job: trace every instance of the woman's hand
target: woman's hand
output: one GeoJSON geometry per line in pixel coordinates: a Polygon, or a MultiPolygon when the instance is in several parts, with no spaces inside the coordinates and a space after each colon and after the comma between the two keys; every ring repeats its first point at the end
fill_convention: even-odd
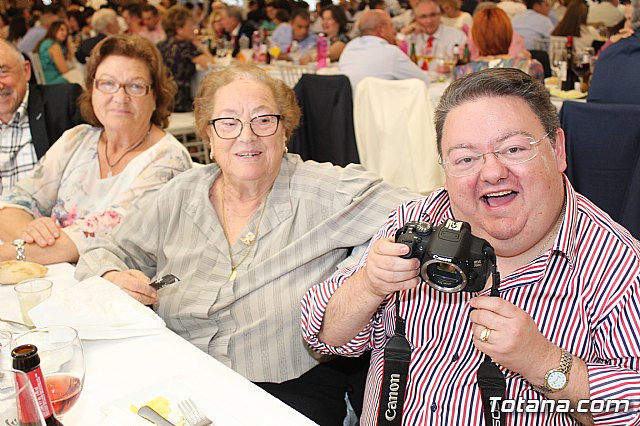
{"type": "Polygon", "coordinates": [[[149,285],[150,279],[139,270],[131,270],[119,271],[111,271],[106,273],[101,276],[118,286],[133,298],[146,305],[151,305],[157,301],[157,293],[155,289],[149,285]]]}
{"type": "Polygon", "coordinates": [[[43,248],[54,245],[56,240],[60,237],[60,228],[51,217],[40,217],[29,222],[26,226],[21,236],[22,239],[27,243],[34,243],[43,248]]]}

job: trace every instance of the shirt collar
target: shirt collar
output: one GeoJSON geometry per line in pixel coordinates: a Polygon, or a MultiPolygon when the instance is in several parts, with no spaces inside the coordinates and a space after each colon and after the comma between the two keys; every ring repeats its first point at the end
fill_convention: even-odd
{"type": "Polygon", "coordinates": [[[14,122],[18,122],[27,116],[28,106],[29,91],[29,87],[27,84],[27,89],[21,103],[19,105],[11,119],[8,121],[7,125],[14,122]]]}

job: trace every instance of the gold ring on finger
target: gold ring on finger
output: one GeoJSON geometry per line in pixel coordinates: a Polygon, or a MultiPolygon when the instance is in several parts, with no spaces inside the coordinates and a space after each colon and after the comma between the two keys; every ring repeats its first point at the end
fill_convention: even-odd
{"type": "Polygon", "coordinates": [[[488,342],[490,335],[490,334],[492,330],[489,328],[485,328],[480,334],[480,341],[484,342],[488,342]]]}

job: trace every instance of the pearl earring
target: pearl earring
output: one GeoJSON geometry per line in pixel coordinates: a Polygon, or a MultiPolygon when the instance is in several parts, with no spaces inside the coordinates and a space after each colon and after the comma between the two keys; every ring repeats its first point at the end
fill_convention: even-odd
{"type": "Polygon", "coordinates": [[[215,160],[214,159],[214,155],[213,151],[210,151],[210,152],[209,156],[211,161],[215,160]]]}

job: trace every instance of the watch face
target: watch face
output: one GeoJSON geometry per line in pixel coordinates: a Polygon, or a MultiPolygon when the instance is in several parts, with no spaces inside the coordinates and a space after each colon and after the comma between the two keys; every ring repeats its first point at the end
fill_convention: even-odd
{"type": "Polygon", "coordinates": [[[567,380],[565,374],[559,371],[553,371],[548,375],[547,379],[547,383],[548,387],[554,390],[558,390],[563,389],[566,384],[567,380]]]}

